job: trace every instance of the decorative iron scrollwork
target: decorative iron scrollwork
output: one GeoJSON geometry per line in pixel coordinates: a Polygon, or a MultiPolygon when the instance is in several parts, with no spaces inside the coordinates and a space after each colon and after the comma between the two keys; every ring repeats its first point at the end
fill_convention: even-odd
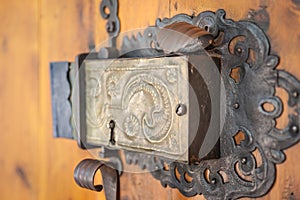
{"type": "MultiPolygon", "coordinates": [[[[284,150],[297,143],[300,138],[299,130],[300,122],[300,81],[288,72],[276,69],[279,59],[276,55],[271,55],[269,40],[261,28],[249,21],[235,21],[225,18],[225,10],[219,10],[215,13],[210,11],[203,12],[196,16],[180,14],[170,18],[158,19],[155,26],[151,26],[135,36],[123,38],[122,46],[117,50],[115,40],[119,32],[119,20],[117,16],[117,5],[116,1],[103,0],[100,6],[101,15],[108,20],[107,27],[111,42],[111,47],[97,54],[96,58],[143,58],[198,54],[203,51],[212,58],[219,58],[219,73],[225,90],[223,99],[224,119],[219,135],[219,158],[197,157],[192,161],[182,162],[151,154],[125,150],[125,159],[128,164],[137,164],[143,169],[148,169],[155,178],[159,180],[164,187],[176,188],[184,195],[190,197],[201,193],[208,199],[234,199],[242,197],[258,197],[267,193],[274,183],[276,172],[276,164],[282,163],[285,159],[284,150]],[[283,88],[288,94],[288,106],[295,111],[289,115],[289,124],[283,129],[277,129],[276,120],[283,112],[283,100],[275,94],[277,88],[283,88]],[[238,78],[234,76],[234,70],[238,70],[238,78]],[[271,105],[272,109],[266,109],[265,104],[271,105]],[[110,9],[109,15],[105,10],[106,7],[110,9]]],[[[132,138],[141,132],[145,135],[147,140],[155,145],[165,138],[170,128],[171,115],[170,102],[172,100],[164,83],[159,79],[153,78],[143,71],[129,77],[127,83],[122,85],[126,94],[120,104],[127,105],[135,91],[143,91],[149,93],[154,102],[158,102],[159,107],[151,108],[152,114],[143,115],[142,121],[131,112],[126,116],[118,115],[122,120],[122,126],[126,133],[126,138],[132,138]],[[157,119],[152,119],[154,111],[157,115],[157,119]]],[[[85,82],[92,85],[86,87],[85,95],[85,102],[94,102],[89,104],[86,111],[88,123],[92,126],[105,126],[104,119],[92,116],[93,114],[106,113],[105,107],[99,99],[104,95],[100,95],[101,84],[106,85],[105,95],[110,98],[121,94],[117,83],[120,77],[105,75],[105,81],[100,80],[97,65],[86,70],[85,82]]],[[[110,159],[111,165],[115,165],[120,172],[123,166],[119,156],[119,149],[113,149],[112,145],[108,144],[109,148],[104,150],[110,159]]],[[[178,84],[176,72],[166,67],[161,76],[171,85],[178,84]]],[[[94,190],[98,190],[89,176],[82,179],[77,175],[75,180],[81,185],[94,190]]],[[[88,165],[94,167],[87,174],[75,171],[84,176],[94,175],[96,170],[103,165],[98,161],[89,161],[88,165]]],[[[115,125],[114,121],[109,122],[111,133],[107,132],[102,141],[109,143],[114,140],[113,136],[115,125]],[[110,133],[111,141],[106,139],[110,133]]],[[[187,111],[184,105],[178,104],[176,110],[177,116],[184,115],[187,111]]],[[[71,99],[72,111],[79,109],[78,99],[71,99]]],[[[72,67],[70,77],[72,90],[76,85],[72,67]]],[[[127,73],[123,68],[114,68],[123,75],[127,73]]],[[[87,134],[81,132],[76,139],[80,141],[82,134],[87,134]]],[[[72,117],[71,127],[75,124],[72,117]]],[[[95,135],[99,134],[95,128],[95,135]]],[[[78,169],[82,169],[82,162],[78,169]]],[[[101,60],[102,64],[106,62],[101,60]]]]}
{"type": "Polygon", "coordinates": [[[103,18],[107,20],[106,27],[106,31],[108,32],[109,36],[110,44],[108,44],[112,47],[116,47],[116,39],[119,34],[120,30],[120,23],[118,15],[118,1],[112,0],[102,0],[100,6],[100,13],[103,18]]]}
{"type": "Polygon", "coordinates": [[[75,169],[74,174],[74,178],[77,184],[82,187],[85,188],[95,191],[102,191],[103,187],[102,185],[95,185],[95,176],[99,170],[100,174],[101,173],[102,178],[105,192],[107,200],[108,199],[117,199],[118,197],[118,189],[119,179],[117,171],[113,168],[109,166],[111,164],[102,161],[89,159],[85,159],[80,162],[75,169]]]}
{"type": "Polygon", "coordinates": [[[203,160],[196,164],[185,164],[178,162],[167,163],[168,169],[163,167],[164,160],[133,152],[126,152],[126,161],[131,164],[141,160],[140,167],[147,167],[155,178],[160,180],[163,186],[168,186],[179,189],[186,196],[193,196],[197,194],[202,194],[208,199],[234,199],[242,197],[258,197],[264,195],[273,185],[276,173],[276,164],[284,162],[285,156],[283,150],[297,143],[300,139],[299,128],[300,103],[299,99],[300,81],[286,71],[276,69],[279,61],[277,55],[270,55],[270,45],[267,37],[259,27],[251,22],[226,19],[224,10],[219,10],[215,13],[209,11],[201,13],[195,17],[182,14],[177,15],[172,18],[158,19],[155,27],[150,27],[144,31],[144,35],[139,34],[137,38],[125,38],[121,52],[129,52],[135,49],[150,49],[151,51],[141,51],[141,57],[154,52],[159,55],[159,45],[157,38],[159,30],[173,23],[184,22],[201,28],[208,31],[214,38],[214,42],[207,52],[211,55],[219,54],[221,61],[221,74],[226,90],[226,120],[220,136],[220,144],[221,158],[211,160],[203,160]],[[294,114],[289,115],[290,122],[287,127],[281,130],[277,129],[275,119],[282,115],[282,100],[275,93],[275,87],[283,88],[289,95],[288,106],[295,109],[294,114]],[[240,67],[240,79],[237,83],[230,75],[231,71],[236,67],[240,67]],[[238,132],[242,134],[244,139],[237,144],[234,137],[238,132]],[[273,105],[273,110],[269,111],[262,108],[265,103],[273,105]],[[151,48],[150,43],[156,44],[151,48]]]}

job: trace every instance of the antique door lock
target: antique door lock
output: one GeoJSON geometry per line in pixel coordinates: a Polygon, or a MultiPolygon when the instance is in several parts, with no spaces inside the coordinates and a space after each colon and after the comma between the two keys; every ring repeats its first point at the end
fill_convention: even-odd
{"type": "Polygon", "coordinates": [[[131,38],[124,37],[121,47],[116,48],[116,38],[119,34],[120,24],[117,14],[118,2],[103,0],[100,6],[101,15],[108,20],[107,28],[110,38],[110,45],[93,52],[79,55],[74,63],[65,62],[51,63],[51,76],[53,119],[53,129],[56,137],[65,137],[75,139],[80,147],[86,149],[96,149],[98,158],[84,160],[76,167],[74,177],[79,186],[98,191],[102,191],[102,185],[94,185],[94,176],[99,169],[102,173],[103,183],[107,199],[117,199],[118,177],[124,169],[124,160],[128,164],[138,164],[142,169],[146,169],[165,186],[177,188],[186,196],[202,194],[208,199],[233,199],[243,197],[258,197],[266,194],[274,183],[276,164],[284,162],[285,156],[283,150],[299,142],[300,81],[286,71],[275,69],[280,59],[275,55],[270,55],[270,45],[267,37],[261,28],[253,22],[226,20],[224,9],[216,12],[206,11],[196,16],[182,14],[156,21],[156,26],[151,26],[131,38]],[[281,130],[276,128],[275,119],[281,115],[283,106],[282,99],[275,95],[275,88],[283,88],[289,95],[288,106],[295,110],[289,116],[290,121],[287,127],[281,130]],[[110,9],[110,15],[104,12],[105,8],[110,9]]]}

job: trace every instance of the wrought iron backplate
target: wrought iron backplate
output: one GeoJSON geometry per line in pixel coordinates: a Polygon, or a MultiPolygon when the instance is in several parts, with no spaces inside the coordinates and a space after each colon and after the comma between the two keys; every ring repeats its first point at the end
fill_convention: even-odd
{"type": "MultiPolygon", "coordinates": [[[[286,158],[283,150],[299,142],[299,126],[300,102],[299,98],[300,84],[299,80],[286,71],[276,69],[279,59],[276,55],[270,55],[270,46],[267,36],[258,26],[251,22],[226,19],[224,10],[219,10],[215,13],[208,11],[201,13],[197,16],[190,16],[183,14],[176,15],[172,18],[158,19],[155,27],[149,27],[143,33],[131,38],[125,38],[121,50],[121,55],[139,49],[144,49],[144,51],[136,52],[134,56],[146,56],[159,54],[159,42],[157,35],[161,29],[175,23],[184,22],[204,29],[211,33],[214,41],[212,47],[206,49],[210,55],[219,55],[221,60],[221,75],[224,82],[226,93],[226,114],[224,126],[220,136],[220,147],[221,155],[220,159],[203,160],[195,164],[185,164],[178,162],[168,163],[164,160],[147,155],[130,152],[126,152],[126,159],[129,164],[139,162],[140,166],[148,168],[156,179],[160,180],[163,186],[168,186],[179,189],[185,196],[193,196],[197,194],[202,194],[208,199],[234,199],[242,197],[258,197],[267,193],[273,184],[276,176],[276,164],[282,163],[286,158]],[[287,127],[281,130],[277,129],[275,119],[282,114],[283,101],[275,94],[275,88],[283,88],[289,95],[288,106],[294,109],[294,113],[289,115],[289,123],[287,127]],[[230,75],[234,68],[240,68],[240,78],[237,82],[230,75]],[[240,143],[235,139],[237,134],[243,134],[243,139],[240,143]],[[271,103],[273,110],[267,110],[263,105],[271,103]],[[162,167],[167,163],[168,167],[162,167]]],[[[185,49],[180,52],[189,53],[193,53],[196,48],[191,48],[189,52],[185,49]]]]}
{"type": "MultiPolygon", "coordinates": [[[[273,185],[276,175],[276,164],[282,163],[286,158],[283,150],[297,143],[300,138],[299,130],[300,98],[300,83],[298,79],[286,71],[276,69],[279,59],[276,55],[270,55],[270,46],[268,38],[259,26],[250,21],[234,21],[230,19],[225,19],[225,10],[218,10],[217,12],[205,11],[196,16],[181,14],[162,20],[158,19],[155,26],[148,27],[143,33],[138,33],[137,36],[127,37],[123,39],[122,47],[117,50],[120,57],[124,58],[151,57],[165,56],[171,54],[196,54],[204,49],[212,57],[217,57],[220,61],[220,72],[225,90],[225,118],[224,125],[220,133],[220,159],[204,159],[191,164],[169,160],[156,156],[136,152],[124,151],[127,164],[137,163],[143,168],[147,168],[156,179],[160,180],[162,185],[177,188],[184,195],[190,197],[201,193],[208,199],[234,199],[242,197],[258,197],[267,193],[273,185]],[[276,88],[283,88],[288,94],[288,106],[295,111],[289,115],[289,124],[282,130],[276,128],[276,120],[282,113],[283,105],[282,99],[275,95],[276,88]],[[181,41],[177,38],[163,32],[165,29],[181,30],[181,34],[195,37],[191,39],[181,41]],[[235,69],[239,69],[239,79],[233,78],[232,73],[235,69]],[[168,46],[171,42],[164,43],[165,40],[174,41],[168,46]],[[267,103],[272,109],[266,109],[267,103]],[[241,141],[236,138],[242,137],[241,141]]],[[[110,54],[108,49],[105,55],[101,55],[101,49],[98,57],[105,58],[116,57],[116,53],[110,54]]],[[[112,157],[117,155],[114,150],[112,157]]],[[[117,35],[111,35],[114,39],[117,35]]]]}
{"type": "Polygon", "coordinates": [[[106,30],[109,35],[109,45],[112,47],[116,47],[116,39],[119,34],[120,30],[120,22],[118,16],[118,1],[112,0],[102,0],[100,6],[100,13],[103,18],[107,20],[106,26],[106,30]]]}

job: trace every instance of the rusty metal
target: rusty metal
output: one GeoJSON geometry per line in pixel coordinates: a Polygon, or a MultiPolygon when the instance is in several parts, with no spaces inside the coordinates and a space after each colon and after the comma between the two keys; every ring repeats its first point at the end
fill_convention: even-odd
{"type": "Polygon", "coordinates": [[[162,50],[166,53],[170,53],[174,52],[178,53],[189,52],[193,52],[200,51],[207,47],[211,44],[213,40],[213,36],[209,33],[207,28],[207,30],[203,29],[189,23],[183,22],[175,22],[166,26],[158,31],[157,36],[157,42],[162,50]]]}
{"type": "Polygon", "coordinates": [[[76,183],[81,187],[89,189],[95,191],[99,192],[102,191],[104,184],[104,190],[106,197],[106,199],[113,200],[119,199],[118,194],[118,189],[119,179],[117,170],[111,167],[107,165],[109,164],[102,161],[90,159],[85,159],[80,162],[75,169],[74,174],[74,178],[76,183]],[[94,181],[95,177],[96,176],[98,171],[101,173],[102,181],[103,181],[103,185],[95,185],[94,181]]]}

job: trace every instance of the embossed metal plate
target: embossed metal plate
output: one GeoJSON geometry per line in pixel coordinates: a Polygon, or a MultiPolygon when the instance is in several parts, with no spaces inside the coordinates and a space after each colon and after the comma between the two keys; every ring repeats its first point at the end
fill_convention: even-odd
{"type": "Polygon", "coordinates": [[[85,86],[86,142],[91,145],[98,146],[111,146],[118,148],[143,152],[147,152],[156,155],[163,155],[168,158],[188,161],[188,114],[178,115],[176,111],[178,105],[183,104],[188,109],[189,105],[188,64],[187,57],[183,56],[178,56],[174,57],[103,60],[85,60],[82,65],[85,76],[84,80],[85,86]]]}

